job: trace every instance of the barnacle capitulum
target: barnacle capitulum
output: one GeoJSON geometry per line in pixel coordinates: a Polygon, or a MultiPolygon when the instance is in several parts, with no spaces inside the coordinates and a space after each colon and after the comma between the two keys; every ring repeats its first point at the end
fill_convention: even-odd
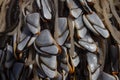
{"type": "Polygon", "coordinates": [[[97,34],[99,33],[101,35],[105,38],[108,38],[109,37],[109,33],[107,29],[106,29],[104,25],[100,19],[96,14],[95,12],[91,13],[93,14],[83,15],[83,19],[87,27],[92,31],[97,34]]]}

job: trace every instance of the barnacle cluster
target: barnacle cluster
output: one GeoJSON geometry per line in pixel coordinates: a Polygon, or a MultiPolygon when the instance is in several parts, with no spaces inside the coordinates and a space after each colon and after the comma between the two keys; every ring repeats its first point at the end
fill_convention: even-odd
{"type": "Polygon", "coordinates": [[[120,0],[0,0],[0,80],[119,80],[120,78],[120,20],[120,0]]]}

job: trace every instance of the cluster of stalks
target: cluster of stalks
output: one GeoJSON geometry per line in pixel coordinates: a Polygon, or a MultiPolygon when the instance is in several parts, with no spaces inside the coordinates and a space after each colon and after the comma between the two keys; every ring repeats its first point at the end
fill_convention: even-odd
{"type": "MultiPolygon", "coordinates": [[[[87,58],[86,56],[88,51],[84,48],[81,48],[81,46],[75,43],[74,44],[76,36],[74,36],[75,31],[72,26],[72,20],[74,20],[74,16],[73,18],[69,13],[70,12],[64,1],[68,1],[66,0],[48,0],[49,2],[51,1],[55,4],[51,6],[54,8],[50,10],[54,12],[51,13],[53,17],[49,21],[48,19],[44,19],[42,12],[41,14],[41,9],[39,10],[36,2],[40,0],[0,0],[0,80],[61,80],[58,76],[53,78],[45,77],[46,78],[41,77],[37,71],[38,69],[38,64],[36,60],[36,56],[37,52],[34,47],[34,42],[29,47],[27,42],[26,45],[23,50],[19,50],[17,47],[20,42],[21,38],[22,31],[24,30],[24,26],[27,24],[26,19],[27,15],[31,13],[37,12],[40,13],[40,20],[41,32],[39,29],[38,33],[33,34],[31,30],[31,32],[30,36],[37,38],[41,33],[42,30],[47,29],[51,34],[55,42],[54,43],[58,45],[57,40],[59,36],[58,31],[58,26],[59,24],[58,19],[61,17],[67,17],[68,21],[68,28],[70,32],[69,35],[68,39],[65,41],[70,40],[71,41],[67,41],[71,44],[70,50],[73,54],[75,50],[79,53],[78,55],[80,59],[79,65],[75,67],[74,72],[70,73],[67,74],[67,78],[66,75],[64,79],[63,79],[64,75],[61,70],[60,63],[59,54],[57,57],[57,69],[59,73],[62,73],[59,75],[62,75],[62,80],[90,80],[90,75],[93,75],[87,70],[89,69],[87,65],[88,65],[87,58]],[[9,46],[13,46],[10,54],[8,54],[9,52],[9,46]],[[15,73],[20,73],[18,74],[17,74],[17,78],[15,73]],[[16,71],[17,67],[18,68],[18,72],[16,71]],[[10,74],[12,73],[13,75],[10,74]],[[14,77],[15,74],[15,79],[14,77]]],[[[88,2],[88,6],[99,16],[106,28],[109,32],[110,36],[106,39],[101,36],[97,36],[89,30],[90,34],[96,43],[98,47],[99,47],[98,52],[95,52],[97,56],[100,67],[101,72],[97,80],[107,80],[110,78],[113,80],[119,80],[120,78],[120,0],[90,0],[91,2],[88,2]],[[105,78],[102,72],[105,72],[105,75],[109,74],[115,77],[115,79],[111,78],[111,77],[105,78]]],[[[60,50],[62,50],[64,45],[60,45],[58,48],[60,47],[60,50]]],[[[78,1],[74,0],[72,0],[76,2],[78,1]]],[[[89,0],[85,0],[85,1],[89,1],[89,0]]]]}

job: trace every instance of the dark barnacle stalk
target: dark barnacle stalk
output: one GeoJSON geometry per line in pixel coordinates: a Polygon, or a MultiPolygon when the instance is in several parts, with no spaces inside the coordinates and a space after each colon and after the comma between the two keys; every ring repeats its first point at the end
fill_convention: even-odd
{"type": "Polygon", "coordinates": [[[0,32],[1,35],[6,34],[10,32],[14,31],[14,30],[18,24],[19,20],[19,12],[20,14],[19,5],[19,0],[11,0],[8,6],[7,12],[6,15],[6,27],[4,32],[0,32]]]}

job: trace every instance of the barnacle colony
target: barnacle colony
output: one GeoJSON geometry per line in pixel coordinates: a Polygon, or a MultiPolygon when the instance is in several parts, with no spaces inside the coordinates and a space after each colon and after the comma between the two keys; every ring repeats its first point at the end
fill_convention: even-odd
{"type": "Polygon", "coordinates": [[[119,80],[120,76],[119,72],[120,68],[119,62],[120,60],[120,43],[119,28],[117,28],[119,23],[119,16],[120,10],[118,6],[120,2],[119,0],[61,0],[0,0],[0,80],[119,80]],[[117,12],[109,9],[115,8],[112,3],[115,3],[117,12]],[[109,16],[105,15],[109,12],[109,16]]]}

